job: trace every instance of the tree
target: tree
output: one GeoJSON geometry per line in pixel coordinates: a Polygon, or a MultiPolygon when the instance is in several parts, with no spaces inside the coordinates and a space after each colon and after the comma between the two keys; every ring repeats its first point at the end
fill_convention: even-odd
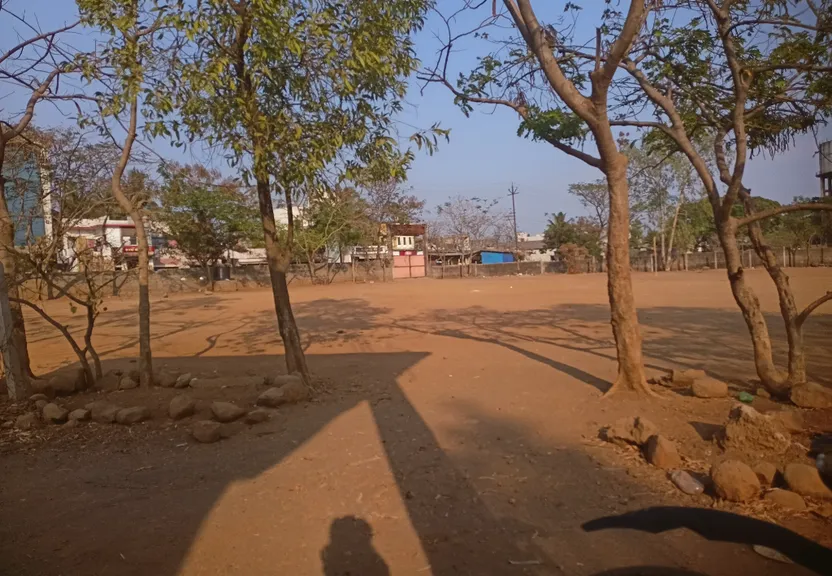
{"type": "MultiPolygon", "coordinates": [[[[480,67],[454,85],[446,77],[449,46],[469,33],[453,35],[443,48],[441,61],[423,78],[447,85],[467,112],[474,103],[508,106],[521,116],[520,131],[603,170],[611,190],[610,253],[623,244],[624,222],[616,223],[624,211],[621,174],[626,163],[618,158],[606,130],[613,126],[637,132],[652,150],[684,154],[697,174],[713,212],[715,228],[725,256],[730,287],[750,332],[758,378],[776,396],[787,396],[792,387],[807,380],[801,326],[810,313],[832,297],[832,291],[798,311],[791,288],[758,223],[779,214],[803,210],[832,210],[832,205],[810,203],[757,211],[743,179],[749,155],[764,151],[774,154],[788,147],[794,137],[824,123],[832,111],[832,84],[828,81],[832,60],[828,40],[831,29],[829,1],[795,2],[722,2],[703,0],[678,3],[632,1],[624,14],[608,3],[602,13],[592,51],[586,39],[574,39],[574,20],[583,4],[566,3],[573,18],[541,24],[528,0],[504,0],[507,12],[494,13],[487,25],[509,20],[521,36],[496,37],[500,51],[480,60],[480,67]],[[751,243],[776,286],[789,344],[788,372],[784,374],[774,365],[768,327],[756,295],[745,279],[737,234],[745,226],[751,243]],[[591,134],[600,158],[576,148],[591,134]],[[714,160],[712,167],[697,148],[696,141],[707,141],[714,160]],[[737,219],[732,207],[743,204],[747,215],[737,219]],[[539,87],[552,88],[558,99],[539,87]]],[[[611,302],[615,335],[626,335],[618,351],[628,374],[635,374],[637,333],[633,310],[619,265],[610,258],[610,300],[627,302],[623,307],[611,302]]]]}
{"type": "Polygon", "coordinates": [[[607,228],[609,209],[609,204],[607,186],[605,180],[597,180],[593,182],[574,183],[569,185],[568,192],[578,198],[582,205],[590,214],[598,228],[603,232],[607,228]]]}
{"type": "Polygon", "coordinates": [[[787,277],[766,239],[761,222],[777,215],[805,209],[828,209],[832,206],[801,204],[758,210],[750,191],[742,183],[749,155],[764,151],[774,154],[788,147],[793,137],[825,121],[832,110],[832,86],[827,79],[832,57],[827,40],[832,27],[828,18],[830,2],[741,2],[721,3],[709,0],[688,4],[654,7],[655,17],[633,45],[631,58],[623,62],[622,105],[617,111],[620,125],[647,130],[646,139],[666,143],[665,149],[682,152],[695,169],[711,206],[715,228],[726,259],[726,266],[733,293],[751,335],[757,373],[764,386],[777,396],[787,396],[793,386],[806,381],[805,357],[802,341],[802,325],[809,314],[832,295],[823,296],[799,312],[787,277]],[[783,374],[774,364],[767,324],[756,295],[745,279],[738,237],[746,226],[750,242],[776,287],[789,345],[788,371],[783,374]],[[695,138],[707,139],[715,161],[712,167],[695,147],[695,138]],[[745,215],[738,218],[735,206],[742,205],[745,215]],[[644,121],[645,109],[654,120],[644,121]]]}
{"type": "Polygon", "coordinates": [[[213,286],[213,266],[239,245],[255,240],[259,234],[257,210],[248,192],[239,182],[222,178],[219,172],[197,165],[173,165],[162,168],[163,181],[158,198],[158,206],[153,215],[165,228],[164,232],[176,243],[176,247],[205,270],[208,281],[213,286]]]}
{"type": "Polygon", "coordinates": [[[627,154],[629,159],[628,176],[631,192],[633,211],[645,218],[658,241],[657,265],[667,271],[671,270],[673,249],[675,244],[680,213],[686,202],[694,196],[694,187],[696,176],[689,162],[680,154],[659,157],[636,145],[628,147],[627,154]]]}
{"type": "Polygon", "coordinates": [[[13,197],[21,197],[27,192],[31,193],[31,181],[24,176],[32,154],[39,157],[38,169],[45,183],[39,190],[40,195],[27,205],[33,209],[20,211],[16,228],[22,232],[22,249],[15,251],[17,276],[15,280],[18,295],[11,298],[14,303],[27,307],[60,332],[70,345],[84,371],[87,385],[93,385],[102,375],[101,363],[92,341],[96,320],[104,307],[106,289],[119,280],[121,275],[102,256],[105,239],[73,238],[67,235],[68,230],[77,228],[84,220],[107,212],[107,205],[114,203],[110,195],[93,184],[107,178],[119,153],[118,149],[110,145],[93,141],[76,129],[41,131],[30,129],[27,133],[27,148],[31,154],[13,154],[10,159],[23,161],[24,166],[11,166],[11,172],[20,176],[7,182],[7,188],[13,197]],[[65,300],[73,314],[83,308],[86,326],[80,339],[41,305],[44,285],[52,298],[65,300]],[[50,213],[44,214],[40,206],[47,206],[50,213]]]}
{"type": "Polygon", "coordinates": [[[505,236],[506,226],[509,221],[506,213],[497,209],[498,200],[487,200],[475,197],[470,198],[456,195],[436,208],[437,224],[452,240],[450,245],[454,250],[470,257],[473,252],[498,245],[501,238],[505,236]]]}
{"type": "MultiPolygon", "coordinates": [[[[448,33],[435,65],[419,74],[424,81],[442,84],[452,92],[458,105],[469,115],[475,104],[506,106],[520,116],[519,134],[548,143],[556,149],[599,169],[606,178],[609,201],[609,218],[607,234],[607,264],[612,328],[615,341],[619,369],[618,377],[608,394],[622,387],[652,396],[644,372],[641,337],[632,288],[628,239],[630,222],[627,158],[618,148],[609,111],[610,88],[644,23],[648,10],[644,0],[633,0],[622,25],[613,25],[615,13],[611,8],[605,10],[602,25],[598,30],[595,53],[589,65],[584,66],[573,56],[563,54],[562,49],[570,40],[568,29],[559,32],[550,24],[542,24],[530,0],[504,0],[504,10],[498,12],[496,1],[491,5],[492,13],[476,29],[453,33],[451,27],[456,15],[444,18],[448,33]],[[469,36],[493,40],[486,27],[495,27],[499,36],[493,37],[497,50],[481,58],[477,69],[453,82],[448,77],[449,61],[457,42],[469,36]],[[591,135],[598,152],[597,157],[581,149],[584,142],[591,135]],[[500,26],[509,23],[512,33],[499,32],[500,26]],[[604,30],[608,33],[608,43],[602,43],[604,30]]],[[[486,6],[486,2],[466,3],[462,10],[486,6]]],[[[579,9],[576,3],[568,2],[566,11],[579,9]]]]}
{"type": "MultiPolygon", "coordinates": [[[[45,101],[54,101],[73,97],[60,89],[59,79],[75,71],[71,49],[63,43],[63,35],[77,26],[77,21],[50,31],[42,31],[23,15],[12,12],[4,3],[0,3],[0,22],[5,30],[0,51],[0,81],[8,90],[7,94],[16,93],[25,96],[24,108],[16,114],[3,109],[0,119],[0,258],[8,283],[12,321],[10,342],[11,352],[18,360],[21,370],[7,373],[7,386],[9,397],[16,401],[29,396],[29,377],[33,376],[30,366],[24,319],[20,305],[14,300],[19,296],[17,282],[14,214],[6,196],[7,178],[14,176],[6,163],[11,147],[16,147],[20,153],[29,150],[26,134],[38,104],[45,101]],[[22,33],[15,30],[17,24],[23,28],[22,33]]],[[[36,155],[29,159],[35,167],[41,158],[36,155]]]]}
{"type": "Polygon", "coordinates": [[[562,244],[572,244],[576,241],[576,236],[574,228],[563,211],[558,213],[550,217],[546,228],[544,232],[544,244],[547,249],[558,250],[562,244]]]}
{"type": "MultiPolygon", "coordinates": [[[[308,207],[302,211],[302,222],[295,221],[294,241],[298,259],[306,262],[312,283],[318,282],[317,271],[324,267],[329,269],[331,249],[338,249],[339,260],[343,260],[343,247],[353,246],[362,239],[362,231],[366,225],[365,205],[352,188],[337,188],[332,189],[317,190],[308,196],[308,207]],[[320,261],[321,265],[316,267],[320,261]]],[[[328,270],[324,281],[331,282],[328,270]]]]}
{"type": "Polygon", "coordinates": [[[202,138],[226,152],[233,163],[255,182],[279,330],[284,345],[287,370],[310,378],[290,300],[286,277],[294,248],[293,206],[299,191],[317,185],[329,175],[356,181],[368,175],[401,178],[413,155],[399,153],[391,134],[393,115],[400,110],[407,76],[416,65],[409,33],[420,27],[429,2],[406,0],[383,2],[335,0],[288,2],[278,0],[206,0],[185,11],[186,36],[193,40],[179,59],[171,87],[181,121],[172,121],[172,130],[183,128],[191,137],[202,138]],[[283,197],[290,218],[285,236],[280,234],[273,215],[273,192],[283,197]]]}
{"type": "Polygon", "coordinates": [[[176,22],[177,0],[166,3],[161,0],[77,0],[82,23],[99,30],[105,38],[96,48],[95,52],[82,58],[82,69],[86,80],[97,89],[97,114],[83,119],[87,123],[95,124],[111,141],[119,142],[121,153],[112,172],[111,191],[121,209],[133,222],[136,229],[139,295],[139,361],[140,385],[147,387],[153,383],[150,320],[149,274],[149,243],[144,218],[148,195],[144,189],[132,195],[124,180],[139,136],[147,130],[138,122],[151,116],[154,109],[169,110],[170,101],[158,98],[163,92],[158,82],[167,65],[162,62],[164,54],[170,47],[166,33],[176,22]]]}
{"type": "MultiPolygon", "coordinates": [[[[583,258],[587,256],[600,257],[602,252],[603,230],[596,219],[581,217],[569,220],[564,212],[560,212],[550,218],[544,234],[544,243],[547,248],[562,252],[562,246],[569,246],[569,256],[573,261],[577,258],[583,258]]],[[[573,273],[578,270],[573,264],[573,273]]]]}

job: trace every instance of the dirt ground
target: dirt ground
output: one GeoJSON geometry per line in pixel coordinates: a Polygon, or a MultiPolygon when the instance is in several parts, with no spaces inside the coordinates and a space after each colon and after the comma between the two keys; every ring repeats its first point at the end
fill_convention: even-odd
{"type": "MultiPolygon", "coordinates": [[[[667,392],[658,400],[639,401],[624,394],[600,400],[616,374],[604,275],[554,276],[418,281],[295,288],[292,295],[310,366],[322,391],[309,403],[279,409],[268,423],[228,427],[229,438],[206,446],[189,438],[190,421],[170,422],[164,414],[174,389],[82,393],[63,402],[71,408],[105,397],[121,405],[143,404],[153,409],[153,420],[132,427],[86,424],[72,430],[52,427],[26,435],[4,431],[0,439],[0,575],[208,575],[329,576],[436,575],[810,574],[807,568],[766,560],[750,549],[759,526],[723,513],[743,512],[778,523],[830,545],[832,524],[812,512],[788,514],[762,506],[730,507],[707,496],[686,497],[636,453],[597,440],[598,428],[622,416],[645,415],[678,444],[688,469],[702,472],[719,452],[708,432],[724,421],[734,399],[704,400],[667,392]],[[657,506],[698,506],[697,516],[657,506]],[[583,523],[614,516],[596,523],[605,530],[584,530],[583,523]]],[[[208,401],[228,398],[250,407],[261,390],[253,377],[284,372],[270,291],[153,298],[154,366],[193,374],[201,385],[191,391],[204,415],[208,401]]],[[[731,384],[732,393],[756,388],[748,336],[722,271],[634,275],[650,376],[661,376],[668,368],[701,368],[731,384]]],[[[135,302],[114,300],[100,319],[94,340],[108,368],[129,369],[138,348],[135,302]]],[[[820,309],[805,325],[810,376],[817,382],[832,386],[832,308],[820,309]]],[[[32,317],[27,327],[35,372],[45,374],[73,363],[71,350],[54,329],[32,317]]],[[[773,286],[761,270],[747,272],[762,301],[781,362],[786,348],[773,286]]],[[[799,305],[814,299],[832,287],[832,269],[790,270],[799,305]]],[[[806,420],[817,431],[829,431],[830,414],[814,412],[806,420]]],[[[49,303],[63,321],[79,325],[64,303],[49,303]]],[[[758,398],[759,409],[779,408],[758,398]]],[[[8,416],[16,407],[0,405],[8,416]]]]}

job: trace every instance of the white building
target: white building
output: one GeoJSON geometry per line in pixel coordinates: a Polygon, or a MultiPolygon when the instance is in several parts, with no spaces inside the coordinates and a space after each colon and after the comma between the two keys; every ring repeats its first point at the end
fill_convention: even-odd
{"type": "MultiPolygon", "coordinates": [[[[136,265],[138,247],[135,224],[131,219],[110,219],[106,217],[94,219],[83,219],[65,227],[63,236],[60,257],[60,262],[70,270],[75,271],[79,270],[78,252],[92,249],[104,262],[113,262],[116,267],[128,268],[136,265]]],[[[153,261],[159,242],[151,233],[151,267],[158,267],[158,263],[153,261]]]]}

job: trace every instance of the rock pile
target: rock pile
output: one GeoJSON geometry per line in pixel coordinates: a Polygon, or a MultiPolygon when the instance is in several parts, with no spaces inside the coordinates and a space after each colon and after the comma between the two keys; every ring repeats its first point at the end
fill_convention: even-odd
{"type": "Polygon", "coordinates": [[[727,450],[732,450],[737,453],[752,455],[762,453],[784,454],[791,444],[790,434],[779,420],[760,413],[750,406],[744,405],[738,405],[731,409],[721,442],[722,447],[727,450]]]}

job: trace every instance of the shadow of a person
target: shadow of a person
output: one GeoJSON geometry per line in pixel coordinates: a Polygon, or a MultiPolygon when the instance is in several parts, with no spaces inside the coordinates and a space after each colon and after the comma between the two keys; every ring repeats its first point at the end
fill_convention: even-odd
{"type": "Polygon", "coordinates": [[[321,553],[321,559],[325,576],[390,576],[389,568],[372,544],[373,531],[371,527],[365,520],[351,516],[334,519],[330,528],[330,541],[321,553]]]}

